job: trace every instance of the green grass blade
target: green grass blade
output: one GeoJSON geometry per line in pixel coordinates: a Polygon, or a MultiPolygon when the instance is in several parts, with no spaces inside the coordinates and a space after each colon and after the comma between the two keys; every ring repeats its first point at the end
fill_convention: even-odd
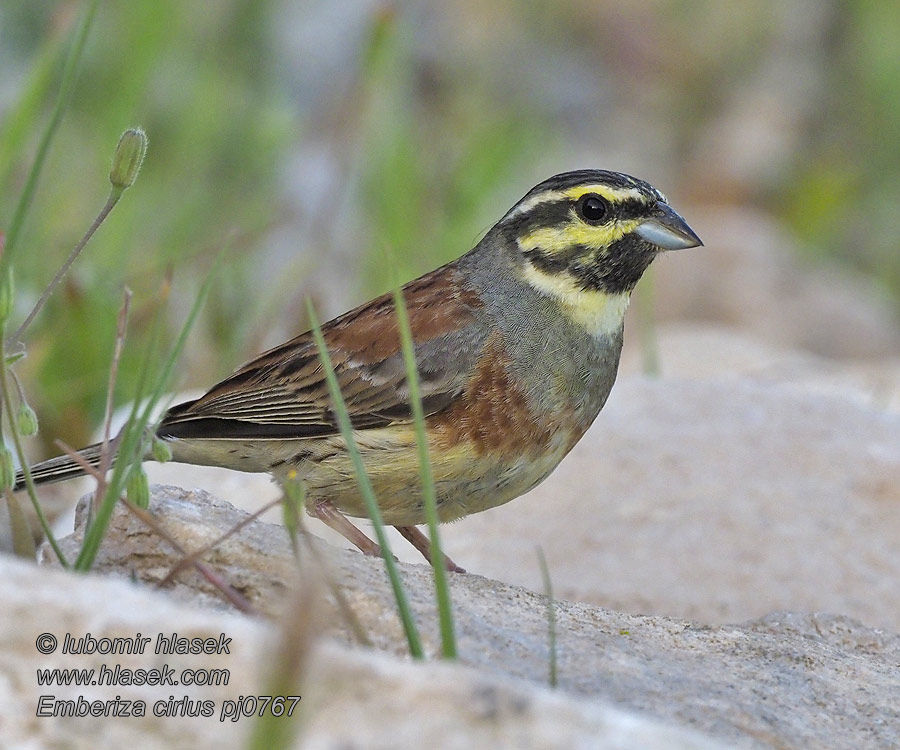
{"type": "Polygon", "coordinates": [[[283,498],[281,503],[283,524],[287,530],[290,540],[293,554],[299,561],[299,549],[298,538],[301,522],[301,512],[305,503],[305,486],[294,475],[281,482],[283,498]]]}
{"type": "MultiPolygon", "coordinates": [[[[18,425],[14,415],[13,406],[9,384],[8,365],[4,357],[0,364],[0,396],[2,400],[2,406],[0,412],[5,411],[9,430],[24,477],[28,494],[43,532],[47,540],[63,567],[68,568],[69,564],[56,539],[40,504],[20,435],[18,425]]],[[[5,321],[0,321],[0,342],[5,335],[5,321]]],[[[18,545],[24,545],[24,540],[19,538],[18,545]]],[[[2,419],[0,419],[0,428],[2,428],[2,419]]],[[[0,248],[2,248],[2,241],[0,241],[0,248]]]]}
{"type": "MultiPolygon", "coordinates": [[[[141,411],[140,407],[146,378],[142,377],[130,416],[123,433],[114,464],[112,477],[94,518],[86,533],[82,547],[74,566],[76,570],[84,571],[89,570],[95,559],[116,503],[124,490],[126,480],[134,464],[143,461],[143,439],[153,412],[167,386],[175,363],[179,358],[191,329],[207,296],[226,247],[222,251],[203,284],[183,325],[176,342],[166,360],[147,401],[141,411]]],[[[145,370],[149,370],[149,350],[145,370]]]]}
{"type": "Polygon", "coordinates": [[[11,491],[7,490],[5,498],[6,502],[14,555],[33,562],[36,558],[36,550],[30,527],[17,499],[11,491]]]}
{"type": "Polygon", "coordinates": [[[112,473],[103,496],[95,505],[77,558],[73,566],[75,570],[86,571],[92,566],[116,503],[124,490],[127,477],[136,460],[143,430],[147,425],[141,425],[139,413],[141,402],[144,398],[153,356],[160,329],[160,314],[158,314],[143,359],[143,366],[137,384],[132,406],[113,458],[112,473]]]}
{"type": "Polygon", "coordinates": [[[305,505],[306,493],[304,484],[297,476],[297,472],[293,470],[281,483],[283,492],[281,502],[283,513],[284,524],[289,534],[295,559],[299,564],[301,560],[301,552],[298,537],[302,536],[311,559],[317,569],[313,575],[323,580],[337,606],[338,610],[359,643],[369,648],[373,647],[372,643],[342,590],[335,581],[327,562],[323,557],[303,522],[302,511],[305,505]]]}
{"type": "Polygon", "coordinates": [[[51,144],[70,99],[80,61],[88,33],[94,17],[99,0],[89,0],[81,21],[77,29],[64,66],[58,95],[49,121],[39,143],[34,161],[28,173],[24,187],[10,223],[7,234],[5,251],[0,258],[0,279],[10,272],[11,264],[25,217],[35,194],[38,179],[42,170],[51,144]]]}
{"type": "Polygon", "coordinates": [[[341,392],[321,329],[311,301],[307,298],[307,307],[313,333],[318,349],[338,424],[354,468],[359,489],[372,522],[394,595],[398,611],[407,639],[411,655],[419,660],[425,657],[419,636],[394,558],[391,552],[381,513],[370,481],[353,434],[353,430],[348,411],[341,392]]]}
{"type": "Polygon", "coordinates": [[[22,91],[4,112],[0,126],[0,186],[9,185],[20,155],[26,151],[28,142],[36,129],[35,124],[42,111],[50,89],[53,84],[60,57],[60,45],[55,37],[42,44],[22,91]]]}
{"type": "Polygon", "coordinates": [[[545,593],[547,600],[548,636],[549,656],[549,683],[551,687],[557,687],[558,682],[557,667],[557,640],[556,617],[556,607],[549,570],[543,550],[538,545],[537,552],[545,593]]]}
{"type": "MultiPolygon", "coordinates": [[[[49,149],[70,99],[80,61],[99,0],[90,0],[76,31],[64,65],[60,86],[52,113],[40,140],[34,160],[27,174],[24,186],[9,224],[2,253],[0,257],[0,284],[12,278],[12,262],[27,212],[33,200],[38,180],[43,168],[49,149]]],[[[56,555],[64,566],[68,564],[52,533],[40,506],[15,423],[10,411],[10,428],[25,478],[28,492],[44,532],[56,555]]],[[[11,409],[6,372],[7,363],[5,353],[0,366],[0,382],[6,408],[11,409]]]]}
{"type": "Polygon", "coordinates": [[[454,659],[458,657],[447,570],[443,563],[443,554],[439,537],[436,495],[428,446],[418,373],[411,330],[405,301],[401,289],[395,289],[394,298],[412,412],[416,434],[423,499],[430,540],[430,552],[434,574],[443,656],[448,659],[454,659]]]}
{"type": "Polygon", "coordinates": [[[651,377],[659,377],[661,370],[660,356],[655,309],[655,297],[654,270],[652,266],[644,275],[642,282],[635,294],[638,328],[642,365],[642,372],[651,377]]]}
{"type": "Polygon", "coordinates": [[[150,416],[167,388],[175,364],[179,359],[191,330],[207,297],[223,258],[228,249],[228,244],[222,248],[195,299],[191,309],[172,350],[163,367],[163,371],[158,379],[150,400],[147,404],[142,415],[145,424],[149,424],[150,416]]]}

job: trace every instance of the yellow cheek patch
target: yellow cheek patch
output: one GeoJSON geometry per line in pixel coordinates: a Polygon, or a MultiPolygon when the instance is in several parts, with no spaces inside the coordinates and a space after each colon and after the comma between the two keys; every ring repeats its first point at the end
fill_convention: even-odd
{"type": "Polygon", "coordinates": [[[520,248],[525,251],[538,249],[551,256],[569,249],[573,246],[581,246],[595,250],[606,248],[632,231],[642,222],[638,219],[621,221],[617,220],[598,226],[592,226],[578,219],[572,211],[572,220],[566,224],[542,227],[517,240],[520,248]]]}
{"type": "Polygon", "coordinates": [[[551,297],[558,301],[564,313],[593,336],[615,335],[620,330],[630,298],[630,292],[610,294],[597,290],[584,290],[574,278],[567,272],[551,274],[545,273],[527,261],[523,268],[525,281],[540,293],[551,297]]]}

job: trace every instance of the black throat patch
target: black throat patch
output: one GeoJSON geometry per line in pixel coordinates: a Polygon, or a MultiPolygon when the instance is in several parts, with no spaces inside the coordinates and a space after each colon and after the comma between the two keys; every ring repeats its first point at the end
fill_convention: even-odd
{"type": "Polygon", "coordinates": [[[657,254],[652,246],[633,234],[629,234],[612,244],[604,251],[599,251],[580,245],[574,245],[565,251],[553,253],[545,251],[538,247],[524,252],[523,257],[541,271],[549,275],[568,273],[577,281],[583,290],[593,290],[613,294],[632,291],[657,254]]]}
{"type": "Polygon", "coordinates": [[[606,252],[578,257],[568,264],[568,270],[579,282],[584,290],[597,290],[612,294],[632,291],[656,255],[655,249],[639,237],[630,233],[610,245],[606,252]]]}

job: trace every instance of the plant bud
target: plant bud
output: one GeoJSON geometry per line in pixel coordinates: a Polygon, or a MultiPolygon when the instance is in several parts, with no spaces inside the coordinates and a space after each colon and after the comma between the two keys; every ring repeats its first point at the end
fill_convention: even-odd
{"type": "Polygon", "coordinates": [[[172,459],[172,451],[167,442],[154,435],[151,440],[151,450],[154,460],[160,463],[166,463],[172,459]]]}
{"type": "Polygon", "coordinates": [[[141,466],[135,466],[129,474],[126,490],[127,499],[138,507],[145,509],[149,508],[149,484],[146,474],[141,466]]]}
{"type": "Polygon", "coordinates": [[[28,437],[36,434],[38,430],[38,422],[36,412],[26,403],[22,403],[18,411],[16,419],[17,427],[20,435],[28,437]]]}
{"type": "Polygon", "coordinates": [[[112,167],[109,176],[110,183],[116,188],[124,190],[133,184],[139,171],[146,152],[147,144],[147,137],[143,130],[139,128],[126,130],[120,138],[113,157],[112,167]]]}

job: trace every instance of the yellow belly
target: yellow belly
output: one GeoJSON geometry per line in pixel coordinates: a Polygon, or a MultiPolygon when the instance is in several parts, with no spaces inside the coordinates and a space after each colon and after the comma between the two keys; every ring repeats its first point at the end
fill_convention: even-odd
{"type": "MultiPolygon", "coordinates": [[[[306,486],[308,504],[328,500],[343,513],[357,517],[368,517],[352,464],[340,436],[319,439],[254,441],[224,440],[175,440],[171,442],[175,461],[218,466],[251,472],[268,472],[282,481],[296,470],[296,475],[306,486]]],[[[440,521],[447,522],[503,504],[528,491],[545,478],[562,460],[577,438],[558,432],[539,450],[477,450],[471,442],[464,440],[451,445],[430,440],[430,454],[440,521]]],[[[385,522],[391,525],[410,525],[426,523],[422,497],[418,455],[413,427],[394,425],[388,428],[357,431],[355,437],[385,522]]]]}
{"type": "MultiPolygon", "coordinates": [[[[526,492],[541,481],[553,470],[570,448],[567,440],[538,455],[519,455],[477,454],[469,443],[460,443],[448,449],[431,446],[430,454],[440,521],[447,522],[503,504],[526,492]]],[[[369,430],[357,435],[361,455],[385,522],[392,525],[408,525],[425,523],[418,455],[412,429],[400,432],[393,427],[386,430],[369,430]]],[[[368,517],[349,458],[342,449],[343,441],[336,437],[337,454],[323,460],[302,462],[295,467],[306,486],[310,502],[327,499],[344,514],[357,517],[368,517]]]]}

